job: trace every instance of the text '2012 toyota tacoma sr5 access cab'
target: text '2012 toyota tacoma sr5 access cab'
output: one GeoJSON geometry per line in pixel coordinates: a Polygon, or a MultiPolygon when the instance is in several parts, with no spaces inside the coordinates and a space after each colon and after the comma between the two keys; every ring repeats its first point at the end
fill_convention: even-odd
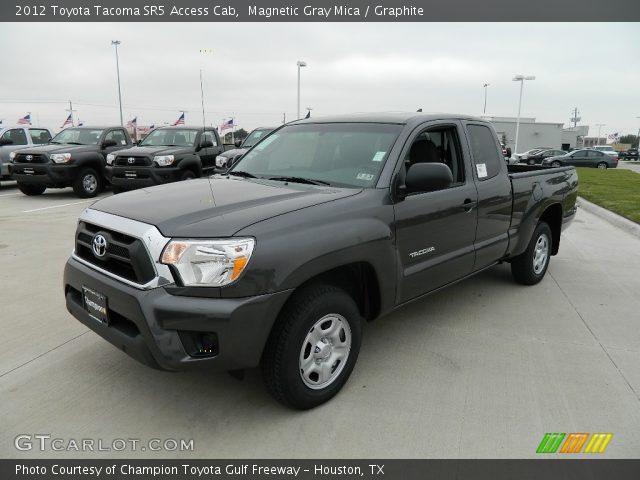
{"type": "Polygon", "coordinates": [[[64,284],[67,309],[80,321],[132,357],[150,366],[168,370],[215,368],[232,371],[260,365],[269,391],[281,402],[305,410],[328,400],[342,388],[355,365],[364,324],[424,295],[506,260],[517,282],[532,285],[543,279],[551,256],[559,251],[561,231],[575,217],[578,180],[574,167],[506,166],[496,134],[489,123],[473,117],[417,114],[374,114],[297,121],[280,128],[258,143],[226,175],[145,189],[100,200],[82,213],[77,228],[74,252],[65,267],[64,284]]]}

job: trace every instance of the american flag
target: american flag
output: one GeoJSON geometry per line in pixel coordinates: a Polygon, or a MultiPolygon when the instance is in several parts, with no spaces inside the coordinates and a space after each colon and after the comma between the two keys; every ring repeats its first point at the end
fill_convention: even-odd
{"type": "Polygon", "coordinates": [[[68,116],[61,127],[62,128],[63,128],[69,125],[72,125],[72,116],[70,113],[68,116]]]}
{"type": "Polygon", "coordinates": [[[17,124],[23,125],[26,124],[31,125],[31,115],[29,112],[27,115],[19,119],[18,118],[17,124]]]}
{"type": "Polygon", "coordinates": [[[178,119],[177,119],[173,125],[175,126],[180,125],[184,125],[185,123],[185,116],[184,112],[182,112],[178,119]]]}
{"type": "Polygon", "coordinates": [[[127,126],[129,128],[136,128],[137,126],[137,117],[134,117],[132,120],[128,121],[127,126]]]}
{"type": "Polygon", "coordinates": [[[611,134],[608,135],[608,139],[613,140],[617,140],[619,136],[618,132],[611,134]]]}
{"type": "Polygon", "coordinates": [[[233,128],[235,126],[234,124],[234,120],[233,118],[227,121],[223,121],[223,123],[220,127],[221,132],[222,131],[233,128]]]}

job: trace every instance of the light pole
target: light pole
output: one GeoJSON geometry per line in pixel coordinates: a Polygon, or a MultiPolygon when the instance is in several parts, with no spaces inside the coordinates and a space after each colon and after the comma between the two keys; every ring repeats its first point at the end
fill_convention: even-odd
{"type": "Polygon", "coordinates": [[[485,83],[483,84],[484,90],[484,103],[483,114],[486,114],[487,98],[487,92],[488,88],[487,87],[491,85],[489,83],[485,83]]]}
{"type": "Polygon", "coordinates": [[[307,62],[299,60],[297,62],[298,72],[298,76],[297,81],[298,79],[297,88],[297,119],[300,119],[300,82],[301,68],[307,66],[307,62]]]}
{"type": "MultiPolygon", "coordinates": [[[[637,139],[636,137],[637,145],[636,149],[637,147],[640,151],[640,126],[638,129],[637,139]]],[[[637,116],[636,119],[640,119],[640,116],[637,116]]],[[[640,160],[640,157],[639,158],[640,160]]]]}
{"type": "Polygon", "coordinates": [[[596,139],[595,145],[593,146],[597,146],[600,144],[599,139],[600,141],[601,129],[602,127],[606,125],[607,124],[596,124],[594,125],[598,127],[598,135],[596,139]]]}
{"type": "Polygon", "coordinates": [[[117,73],[118,89],[119,104],[120,118],[121,126],[124,126],[122,108],[121,91],[119,67],[118,46],[122,43],[118,40],[112,40],[110,44],[115,46],[116,60],[117,73]]]}
{"type": "Polygon", "coordinates": [[[521,83],[520,90],[519,102],[516,129],[516,135],[514,149],[513,153],[517,155],[518,148],[519,132],[521,109],[523,89],[523,85],[525,80],[535,80],[535,76],[516,75],[512,80],[517,81],[521,83]]]}

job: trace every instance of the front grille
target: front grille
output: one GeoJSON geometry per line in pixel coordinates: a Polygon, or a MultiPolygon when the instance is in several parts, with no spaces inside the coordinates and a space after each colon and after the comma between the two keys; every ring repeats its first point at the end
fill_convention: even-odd
{"type": "Polygon", "coordinates": [[[120,166],[132,167],[147,166],[151,166],[151,161],[148,157],[132,156],[118,156],[115,161],[115,165],[120,166]],[[128,160],[133,159],[132,163],[128,160]]]}
{"type": "Polygon", "coordinates": [[[76,234],[76,255],[88,262],[117,276],[141,285],[150,282],[155,276],[155,271],[152,260],[140,239],[85,222],[79,222],[76,234]],[[104,236],[107,242],[106,254],[102,257],[97,257],[94,253],[92,247],[93,238],[99,233],[104,236]]]}
{"type": "Polygon", "coordinates": [[[47,156],[42,154],[26,154],[22,153],[16,155],[14,161],[16,163],[40,164],[48,163],[49,160],[47,156]],[[29,161],[27,157],[32,157],[29,161]]]}

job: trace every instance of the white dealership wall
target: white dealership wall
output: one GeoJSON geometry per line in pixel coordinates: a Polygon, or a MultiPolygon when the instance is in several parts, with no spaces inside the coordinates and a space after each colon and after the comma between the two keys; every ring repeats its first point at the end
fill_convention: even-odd
{"type": "Polygon", "coordinates": [[[512,154],[519,153],[538,147],[546,147],[555,149],[559,149],[562,143],[563,127],[563,123],[536,122],[536,118],[526,117],[520,118],[520,126],[518,144],[518,152],[515,151],[516,123],[517,119],[514,117],[482,117],[492,123],[496,131],[501,142],[504,142],[506,146],[511,148],[512,154]]]}

